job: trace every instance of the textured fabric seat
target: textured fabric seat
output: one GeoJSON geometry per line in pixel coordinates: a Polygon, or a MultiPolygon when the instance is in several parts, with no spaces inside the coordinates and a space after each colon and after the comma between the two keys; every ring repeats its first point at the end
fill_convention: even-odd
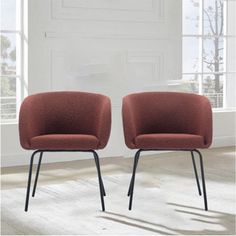
{"type": "Polygon", "coordinates": [[[160,149],[164,148],[169,149],[184,149],[207,148],[211,145],[212,139],[212,116],[211,105],[206,97],[198,95],[185,93],[165,92],[143,92],[145,93],[130,94],[123,99],[123,105],[122,109],[124,134],[127,147],[134,149],[142,148],[143,149],[148,149],[152,148],[156,149],[160,149]]]}
{"type": "Polygon", "coordinates": [[[111,123],[111,106],[110,99],[106,96],[99,94],[80,92],[49,92],[47,93],[41,93],[28,96],[23,102],[20,109],[19,120],[19,133],[21,146],[25,149],[30,150],[35,150],[31,156],[25,207],[26,212],[28,209],[29,198],[34,155],[39,153],[39,159],[32,196],[36,195],[35,194],[43,153],[48,152],[70,151],[89,152],[93,154],[98,174],[101,202],[103,211],[105,210],[105,206],[103,197],[106,195],[101,175],[99,160],[98,155],[95,150],[104,148],[107,144],[110,135],[111,123]]]}
{"type": "Polygon", "coordinates": [[[204,147],[204,140],[203,136],[190,134],[185,134],[166,133],[162,134],[146,134],[138,135],[135,139],[135,144],[137,148],[144,149],[156,149],[157,146],[160,149],[183,149],[188,150],[186,149],[192,150],[192,149],[204,147]]]}
{"type": "Polygon", "coordinates": [[[42,150],[47,149],[61,150],[78,149],[101,149],[105,147],[109,139],[111,124],[111,108],[110,99],[104,95],[80,92],[51,92],[47,93],[44,93],[32,95],[26,98],[22,104],[21,107],[19,119],[19,126],[20,140],[21,144],[24,149],[38,149],[42,150]]]}
{"type": "Polygon", "coordinates": [[[37,136],[32,138],[30,142],[33,149],[60,150],[83,150],[96,149],[98,148],[99,140],[94,135],[78,134],[49,134],[47,135],[43,135],[37,136]]]}
{"type": "Polygon", "coordinates": [[[193,165],[199,193],[201,196],[201,189],[194,157],[194,153],[198,154],[200,161],[202,184],[204,199],[205,210],[208,210],[204,173],[202,155],[198,149],[208,148],[212,142],[212,112],[210,102],[206,97],[194,94],[187,93],[167,92],[145,92],[143,93],[130,94],[123,98],[122,112],[124,135],[126,146],[131,149],[138,149],[135,155],[133,167],[133,171],[128,192],[128,196],[130,197],[129,210],[132,210],[133,189],[134,190],[135,175],[138,164],[140,153],[144,151],[157,150],[169,150],[190,151],[191,153],[193,165]]]}

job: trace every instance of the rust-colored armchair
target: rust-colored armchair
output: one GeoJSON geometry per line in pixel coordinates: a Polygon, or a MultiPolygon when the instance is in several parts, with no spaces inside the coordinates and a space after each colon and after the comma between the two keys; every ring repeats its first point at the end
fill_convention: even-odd
{"type": "Polygon", "coordinates": [[[136,170],[140,154],[143,151],[158,150],[169,150],[190,151],[192,158],[199,194],[201,195],[201,191],[194,156],[194,152],[198,153],[200,160],[203,193],[204,197],[205,210],[208,210],[207,202],[206,189],[204,175],[202,155],[198,149],[207,148],[212,144],[212,113],[211,106],[208,99],[206,97],[198,95],[186,93],[164,92],[145,92],[141,93],[131,94],[123,98],[123,108],[122,106],[123,123],[125,142],[128,148],[133,149],[138,149],[135,155],[133,168],[133,172],[128,193],[130,198],[129,208],[131,211],[136,170]]]}
{"type": "Polygon", "coordinates": [[[19,130],[21,146],[25,149],[32,150],[36,150],[31,157],[25,208],[27,212],[28,208],[31,178],[32,174],[33,160],[36,153],[40,153],[39,161],[32,195],[34,197],[38,178],[43,152],[58,152],[67,151],[71,152],[75,151],[88,152],[92,152],[94,157],[98,173],[102,210],[105,210],[104,200],[105,192],[101,175],[98,155],[95,150],[104,148],[108,142],[111,126],[111,108],[110,99],[104,95],[81,92],[50,92],[46,93],[42,93],[29,96],[24,100],[21,106],[19,120],[19,130]]]}

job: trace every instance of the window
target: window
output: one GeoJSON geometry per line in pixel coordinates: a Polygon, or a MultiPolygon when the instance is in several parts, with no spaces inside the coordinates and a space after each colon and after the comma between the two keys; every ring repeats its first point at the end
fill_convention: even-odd
{"type": "Polygon", "coordinates": [[[183,32],[182,55],[182,83],[183,90],[204,95],[208,97],[211,103],[213,108],[222,108],[226,107],[227,78],[231,76],[234,72],[229,70],[227,63],[227,52],[228,41],[235,37],[229,34],[228,23],[228,0],[183,0],[183,11],[182,28],[183,32]]]}
{"type": "Polygon", "coordinates": [[[5,123],[14,122],[17,120],[20,103],[24,95],[24,89],[23,81],[25,81],[24,74],[24,41],[23,12],[23,8],[24,0],[1,0],[1,35],[0,33],[1,41],[1,94],[0,98],[1,102],[1,123],[5,123]]]}

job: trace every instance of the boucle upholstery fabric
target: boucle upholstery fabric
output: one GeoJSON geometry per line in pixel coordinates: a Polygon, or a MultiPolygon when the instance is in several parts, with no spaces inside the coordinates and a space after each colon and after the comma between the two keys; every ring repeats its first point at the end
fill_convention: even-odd
{"type": "Polygon", "coordinates": [[[123,98],[122,114],[123,116],[123,123],[125,142],[128,147],[132,149],[138,148],[145,149],[184,149],[207,148],[212,144],[212,112],[210,102],[206,97],[199,95],[187,93],[165,92],[145,92],[143,93],[131,94],[123,98]]]}
{"type": "Polygon", "coordinates": [[[70,149],[71,150],[82,150],[97,149],[99,142],[99,140],[94,135],[76,134],[49,134],[47,135],[42,135],[34,137],[31,140],[31,148],[33,149],[60,150],[70,149]]]}
{"type": "Polygon", "coordinates": [[[158,148],[163,149],[193,149],[197,147],[200,147],[204,145],[204,141],[203,137],[199,135],[185,134],[181,134],[171,133],[165,134],[161,133],[163,134],[148,134],[138,135],[135,139],[136,147],[142,149],[148,148],[149,149],[154,149],[158,147],[158,148]]]}
{"type": "Polygon", "coordinates": [[[77,149],[101,149],[105,147],[109,138],[111,126],[111,106],[110,99],[103,95],[91,93],[79,92],[49,92],[47,93],[42,93],[29,96],[24,100],[21,106],[19,118],[19,133],[21,146],[26,149],[56,149],[54,150],[62,149],[66,150],[77,149]]]}

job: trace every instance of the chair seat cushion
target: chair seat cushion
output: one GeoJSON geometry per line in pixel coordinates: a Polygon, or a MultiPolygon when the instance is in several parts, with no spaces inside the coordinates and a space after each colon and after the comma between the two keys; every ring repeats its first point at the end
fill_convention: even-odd
{"type": "Polygon", "coordinates": [[[48,150],[82,150],[97,149],[99,141],[96,137],[92,135],[80,134],[47,134],[49,135],[44,135],[36,136],[31,139],[31,149],[48,150]]]}
{"type": "Polygon", "coordinates": [[[152,134],[146,134],[138,135],[135,139],[136,148],[145,149],[187,149],[204,148],[204,140],[202,136],[198,135],[187,134],[177,133],[154,133],[152,134]]]}

